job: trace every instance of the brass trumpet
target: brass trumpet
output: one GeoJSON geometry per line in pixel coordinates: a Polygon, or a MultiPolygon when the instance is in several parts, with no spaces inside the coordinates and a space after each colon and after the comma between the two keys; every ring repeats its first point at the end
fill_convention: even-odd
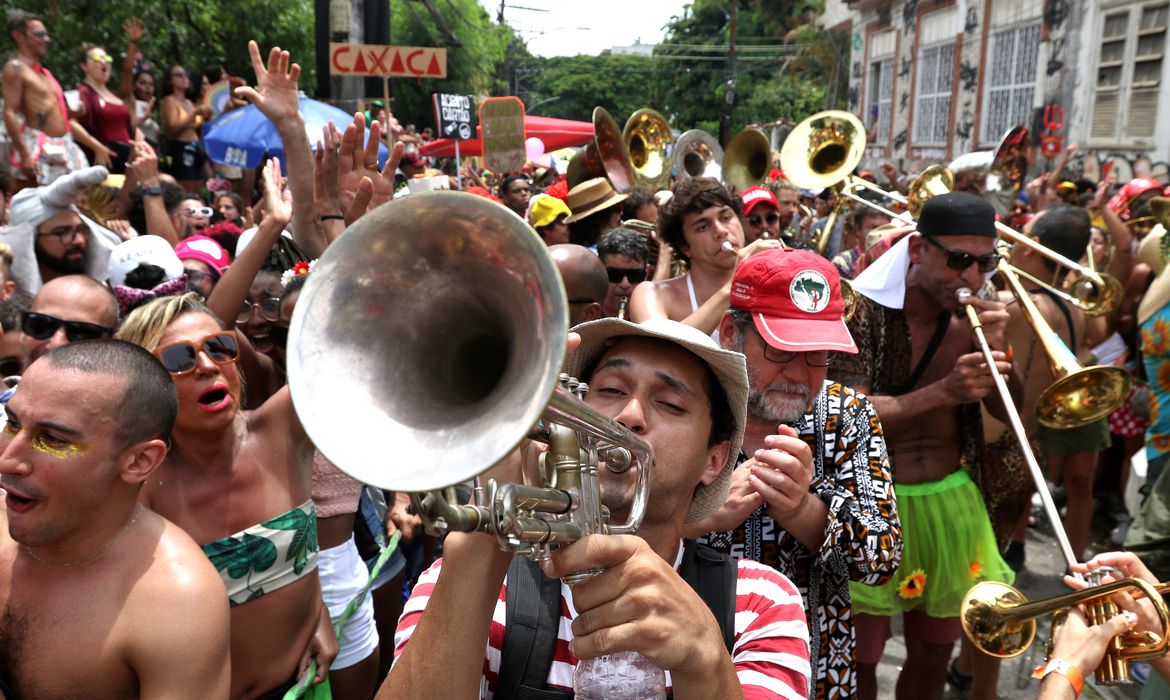
{"type": "Polygon", "coordinates": [[[1170,592],[1170,584],[1162,583],[1155,585],[1139,578],[1128,578],[1097,585],[1083,590],[1029,603],[1019,591],[1008,584],[986,581],[978,583],[968,591],[961,606],[960,617],[964,632],[974,645],[987,655],[1008,659],[1022,653],[1033,643],[1037,630],[1036,618],[1051,613],[1059,613],[1077,605],[1085,605],[1091,622],[1098,625],[1117,613],[1116,606],[1109,599],[1113,594],[1123,591],[1144,596],[1150,600],[1162,624],[1162,634],[1146,632],[1128,632],[1114,639],[1096,671],[1098,684],[1106,685],[1130,683],[1129,662],[1159,658],[1167,652],[1170,618],[1163,596],[1170,592]]]}
{"type": "Polygon", "coordinates": [[[290,326],[288,368],[291,396],[308,436],[329,460],[361,482],[409,494],[431,531],[481,531],[493,534],[504,549],[533,558],[543,557],[549,545],[575,540],[589,533],[633,533],[644,515],[653,455],[645,441],[580,401],[588,387],[559,373],[567,342],[568,304],[556,267],[539,237],[516,215],[494,202],[460,192],[434,191],[390,202],[366,214],[323,254],[303,292],[290,326]],[[479,483],[479,474],[508,455],[526,436],[551,445],[541,462],[540,485],[479,483]],[[626,523],[610,524],[600,501],[598,473],[602,466],[616,472],[637,468],[634,500],[626,523]],[[452,485],[476,478],[475,504],[459,505],[452,485]],[[375,445],[394,445],[389,459],[375,445]]]}

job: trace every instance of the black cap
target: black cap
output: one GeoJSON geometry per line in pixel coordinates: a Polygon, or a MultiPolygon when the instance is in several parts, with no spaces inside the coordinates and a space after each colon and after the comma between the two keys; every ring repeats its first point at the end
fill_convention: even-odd
{"type": "Polygon", "coordinates": [[[923,206],[918,219],[917,230],[922,236],[975,235],[993,237],[997,235],[995,226],[996,214],[994,207],[981,197],[966,192],[956,191],[931,197],[923,206]]]}

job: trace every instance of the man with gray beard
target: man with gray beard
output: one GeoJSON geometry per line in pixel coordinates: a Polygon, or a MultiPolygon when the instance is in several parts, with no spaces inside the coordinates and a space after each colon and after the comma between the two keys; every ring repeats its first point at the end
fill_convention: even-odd
{"type": "Polygon", "coordinates": [[[725,507],[687,531],[690,537],[706,532],[705,542],[718,549],[777,568],[797,584],[804,600],[810,630],[811,698],[846,698],[854,696],[856,674],[849,580],[874,585],[887,581],[897,569],[902,553],[901,527],[896,514],[888,456],[877,413],[865,397],[840,384],[825,379],[832,352],[858,352],[842,317],[844,307],[838,273],[828,261],[812,252],[781,248],[754,256],[741,263],[732,280],[729,309],[722,318],[718,331],[724,348],[739,351],[746,356],[749,381],[748,417],[743,448],[725,507]]]}

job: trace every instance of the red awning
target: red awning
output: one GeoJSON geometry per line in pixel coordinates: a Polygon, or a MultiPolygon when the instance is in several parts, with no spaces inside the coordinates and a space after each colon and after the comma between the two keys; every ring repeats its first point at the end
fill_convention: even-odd
{"type": "MultiPolygon", "coordinates": [[[[537,137],[544,142],[546,154],[567,147],[584,145],[593,139],[593,128],[592,123],[571,120],[525,115],[526,138],[537,137]]],[[[420,149],[421,155],[431,157],[447,157],[455,155],[455,141],[451,139],[437,139],[423,145],[420,149]]],[[[477,125],[477,139],[460,141],[460,156],[482,156],[482,142],[479,137],[480,130],[477,125]]]]}

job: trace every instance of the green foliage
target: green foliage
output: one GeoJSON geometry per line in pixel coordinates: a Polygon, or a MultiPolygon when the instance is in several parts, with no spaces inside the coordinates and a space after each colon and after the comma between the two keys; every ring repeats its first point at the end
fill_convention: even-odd
{"type": "MultiPolygon", "coordinates": [[[[256,39],[263,50],[276,44],[289,50],[302,68],[301,86],[312,86],[314,78],[314,14],[312,0],[117,0],[0,0],[0,8],[5,12],[16,7],[41,15],[54,42],[45,61],[66,89],[80,81],[80,70],[76,67],[79,48],[84,41],[100,45],[116,58],[111,84],[116,84],[128,42],[122,23],[133,16],[139,18],[147,32],[139,48],[159,84],[167,69],[177,63],[193,71],[215,63],[222,63],[230,73],[251,82],[254,78],[247,51],[247,40],[256,39]]],[[[5,36],[6,45],[13,51],[12,41],[5,36]]]]}
{"type": "Polygon", "coordinates": [[[532,106],[545,102],[531,112],[545,116],[590,121],[594,107],[601,106],[610,111],[620,122],[638,109],[657,104],[654,59],[642,56],[588,56],[559,57],[533,60],[526,72],[530,75],[531,91],[523,95],[527,105],[532,106]]]}
{"type": "Polygon", "coordinates": [[[422,80],[394,79],[391,84],[395,113],[403,123],[416,120],[421,126],[433,122],[431,95],[437,92],[473,95],[477,97],[507,94],[507,83],[498,68],[510,50],[526,53],[522,48],[514,46],[515,37],[510,26],[494,24],[478,0],[444,0],[436,5],[461,46],[446,45],[446,36],[421,3],[413,0],[391,0],[391,38],[394,45],[443,46],[447,49],[447,78],[443,80],[422,80]]]}

